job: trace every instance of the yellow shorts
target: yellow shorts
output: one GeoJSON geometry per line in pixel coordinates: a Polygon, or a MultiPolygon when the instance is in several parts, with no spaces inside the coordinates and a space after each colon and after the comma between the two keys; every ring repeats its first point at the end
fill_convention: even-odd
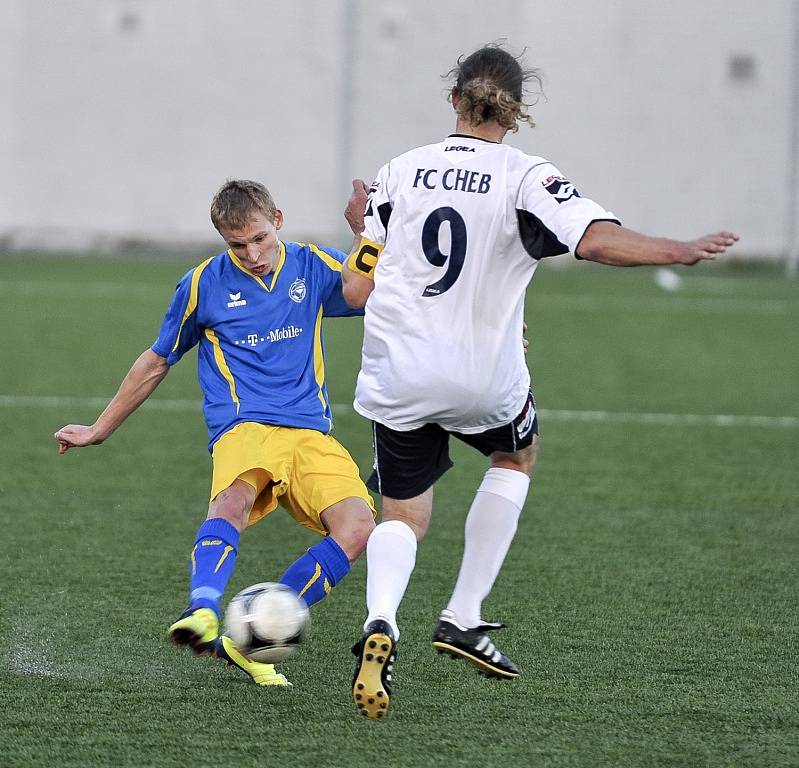
{"type": "Polygon", "coordinates": [[[350,497],[362,498],[376,515],[374,503],[359,475],[358,468],[348,452],[331,436],[312,430],[243,422],[222,435],[212,448],[213,470],[211,501],[237,479],[243,480],[255,488],[257,495],[249,517],[250,526],[274,510],[279,502],[297,522],[323,535],[327,533],[320,519],[320,513],[333,504],[350,497]]]}

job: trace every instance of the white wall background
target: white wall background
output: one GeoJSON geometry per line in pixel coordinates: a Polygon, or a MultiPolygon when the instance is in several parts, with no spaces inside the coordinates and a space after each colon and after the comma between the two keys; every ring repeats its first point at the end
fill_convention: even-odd
{"type": "Polygon", "coordinates": [[[439,140],[455,126],[442,76],[460,55],[502,37],[515,53],[527,47],[526,62],[543,70],[546,96],[532,111],[539,126],[509,137],[509,142],[557,163],[585,194],[614,210],[628,226],[654,234],[688,238],[724,226],[742,234],[741,250],[755,256],[782,256],[788,247],[792,181],[790,171],[796,0],[617,0],[613,4],[586,0],[499,0],[478,4],[423,0],[293,0],[0,0],[0,244],[21,248],[109,247],[123,239],[178,244],[215,241],[206,210],[216,188],[229,176],[264,180],[287,215],[286,238],[311,238],[345,248],[349,241],[341,214],[353,175],[369,179],[384,161],[412,146],[439,140]]]}

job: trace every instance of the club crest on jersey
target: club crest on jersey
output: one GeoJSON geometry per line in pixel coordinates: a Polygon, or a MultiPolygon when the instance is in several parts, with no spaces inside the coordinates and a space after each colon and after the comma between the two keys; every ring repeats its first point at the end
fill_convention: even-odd
{"type": "Polygon", "coordinates": [[[561,176],[551,176],[542,182],[542,186],[552,195],[559,204],[564,202],[574,197],[580,197],[580,195],[572,183],[561,176]]]}
{"type": "Polygon", "coordinates": [[[247,304],[246,300],[241,298],[241,292],[236,293],[229,293],[230,300],[227,304],[227,308],[232,308],[244,306],[247,304]]]}
{"type": "Polygon", "coordinates": [[[293,282],[289,288],[289,296],[294,302],[298,303],[302,302],[306,294],[306,284],[304,278],[298,278],[293,282]]]}

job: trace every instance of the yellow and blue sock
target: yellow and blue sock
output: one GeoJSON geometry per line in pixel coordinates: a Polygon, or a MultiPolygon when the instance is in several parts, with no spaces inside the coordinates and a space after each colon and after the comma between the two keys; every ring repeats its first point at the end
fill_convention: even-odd
{"type": "Polygon", "coordinates": [[[350,571],[350,564],[347,555],[332,537],[328,536],[320,542],[312,547],[292,564],[281,577],[280,582],[290,587],[298,593],[309,606],[322,600],[331,590],[350,571]]]}
{"type": "Polygon", "coordinates": [[[212,518],[205,521],[198,530],[191,556],[190,579],[190,593],[189,597],[191,609],[210,608],[219,616],[221,615],[220,601],[234,569],[240,535],[237,529],[229,522],[221,518],[212,518]]]}

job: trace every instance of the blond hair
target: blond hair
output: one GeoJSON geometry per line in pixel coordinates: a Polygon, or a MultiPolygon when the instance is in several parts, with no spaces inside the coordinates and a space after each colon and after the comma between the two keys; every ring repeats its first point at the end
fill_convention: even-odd
{"type": "Polygon", "coordinates": [[[210,215],[213,225],[217,230],[226,229],[234,230],[241,229],[247,225],[254,214],[261,213],[272,223],[274,223],[277,209],[273,199],[266,187],[258,182],[247,180],[230,179],[218,191],[211,202],[210,215]]]}

